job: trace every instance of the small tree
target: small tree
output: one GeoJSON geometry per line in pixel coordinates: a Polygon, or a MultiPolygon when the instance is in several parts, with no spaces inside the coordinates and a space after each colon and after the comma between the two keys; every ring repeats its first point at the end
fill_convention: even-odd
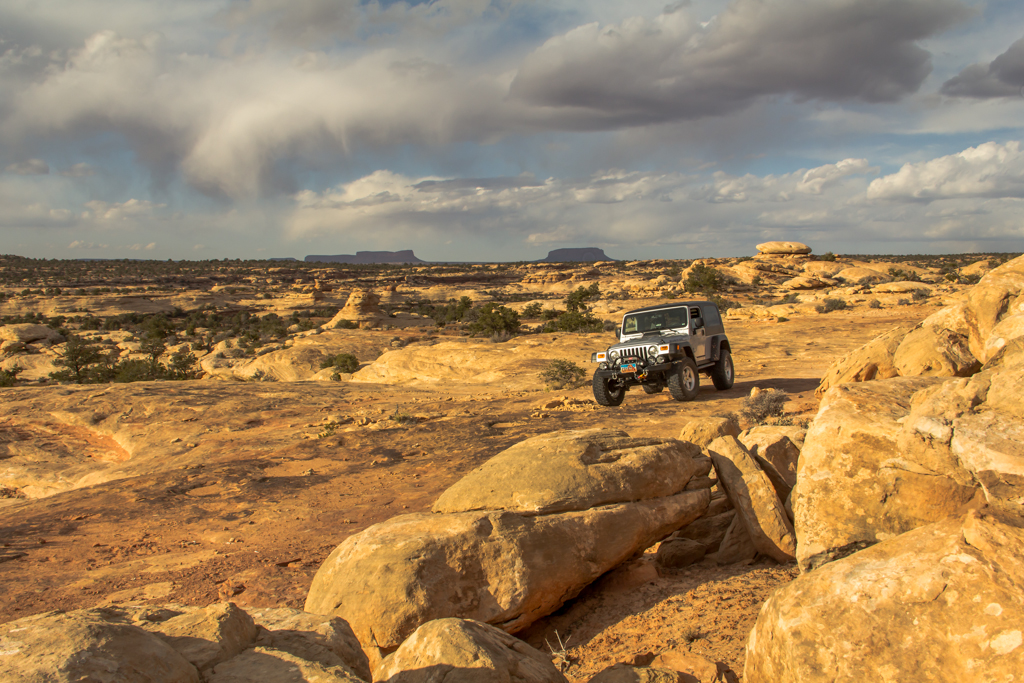
{"type": "Polygon", "coordinates": [[[540,377],[548,387],[555,389],[570,388],[575,388],[583,384],[586,376],[585,370],[569,360],[563,359],[555,359],[549,363],[541,373],[540,377]]]}
{"type": "Polygon", "coordinates": [[[347,353],[340,353],[335,356],[329,357],[321,363],[321,369],[334,367],[338,373],[353,373],[357,371],[359,367],[359,361],[353,354],[347,353]]]}
{"type": "Polygon", "coordinates": [[[584,302],[596,299],[600,297],[600,291],[598,283],[594,282],[590,287],[585,288],[581,286],[576,290],[568,295],[565,300],[566,310],[572,313],[584,312],[589,309],[584,302]]]}
{"type": "Polygon", "coordinates": [[[471,329],[475,332],[491,335],[501,333],[514,334],[518,332],[520,328],[519,314],[512,309],[492,303],[488,303],[480,309],[476,320],[473,324],[471,329]]]}
{"type": "Polygon", "coordinates": [[[15,386],[17,379],[17,375],[24,369],[19,366],[15,366],[7,370],[0,370],[0,387],[11,387],[15,386]]]}
{"type": "Polygon", "coordinates": [[[715,268],[698,263],[691,270],[684,285],[685,292],[699,292],[707,294],[720,291],[728,282],[727,278],[723,275],[715,268]]]}
{"type": "Polygon", "coordinates": [[[79,384],[86,383],[88,368],[102,360],[102,356],[97,346],[75,335],[69,335],[63,351],[53,363],[63,369],[49,374],[51,378],[64,382],[73,382],[79,384]]]}

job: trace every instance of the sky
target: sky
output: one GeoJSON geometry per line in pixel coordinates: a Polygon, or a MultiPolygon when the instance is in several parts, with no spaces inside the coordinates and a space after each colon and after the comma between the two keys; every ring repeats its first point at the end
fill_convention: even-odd
{"type": "Polygon", "coordinates": [[[0,253],[42,258],[248,259],[411,249],[423,260],[535,260],[560,247],[601,247],[614,259],[689,258],[753,255],[761,241],[796,240],[820,253],[899,254],[1024,251],[1024,4],[1016,0],[616,0],[0,0],[0,253]]]}

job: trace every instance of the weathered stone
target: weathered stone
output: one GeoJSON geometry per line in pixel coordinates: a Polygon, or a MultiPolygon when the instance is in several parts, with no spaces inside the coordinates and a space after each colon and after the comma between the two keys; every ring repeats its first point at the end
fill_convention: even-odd
{"type": "Polygon", "coordinates": [[[938,325],[929,318],[909,332],[900,343],[893,357],[893,363],[899,375],[904,377],[915,376],[968,376],[977,372],[981,365],[980,361],[970,352],[968,336],[938,325]]]}
{"type": "Polygon", "coordinates": [[[912,281],[899,281],[880,284],[873,287],[871,292],[880,293],[898,294],[909,293],[922,292],[930,296],[934,293],[932,286],[922,282],[912,281]]]}
{"type": "Polygon", "coordinates": [[[986,348],[989,337],[1002,319],[1014,314],[1024,312],[1024,255],[1006,263],[991,271],[982,278],[977,285],[969,290],[964,306],[969,348],[972,354],[982,362],[987,361],[986,348]]]}
{"type": "Polygon", "coordinates": [[[686,675],[683,680],[687,683],[737,683],[736,674],[723,663],[716,663],[698,655],[687,651],[669,650],[659,654],[651,663],[651,667],[677,671],[686,675]]]}
{"type": "Polygon", "coordinates": [[[442,681],[456,683],[566,683],[566,679],[554,666],[549,656],[494,627],[478,621],[449,618],[427,622],[414,631],[393,654],[389,655],[375,673],[374,680],[384,683],[434,683],[442,681]]]}
{"type": "Polygon", "coordinates": [[[323,616],[288,608],[264,608],[247,610],[260,630],[256,642],[260,646],[286,652],[309,661],[314,661],[327,666],[345,665],[360,678],[370,681],[371,673],[368,660],[350,626],[341,618],[323,616]]]}
{"type": "Polygon", "coordinates": [[[879,379],[888,379],[899,375],[894,359],[896,351],[907,334],[914,327],[911,325],[900,325],[877,337],[867,344],[847,354],[831,364],[822,379],[815,393],[819,400],[830,387],[849,382],[861,382],[879,379]]]}
{"type": "Polygon", "coordinates": [[[70,612],[48,612],[0,625],[0,681],[100,681],[107,683],[200,683],[201,679],[195,667],[158,636],[125,622],[120,612],[100,608],[70,612]]]}
{"type": "Polygon", "coordinates": [[[671,538],[660,543],[656,556],[656,561],[660,566],[668,568],[684,568],[703,559],[708,550],[702,543],[684,538],[671,538]]]}
{"type": "Polygon", "coordinates": [[[766,476],[774,489],[780,502],[787,500],[791,493],[793,485],[788,482],[788,481],[770,461],[756,453],[750,453],[766,476]]]}
{"type": "Polygon", "coordinates": [[[898,446],[903,421],[911,411],[912,396],[919,391],[941,384],[942,380],[930,378],[895,378],[860,384],[843,384],[828,391],[808,432],[800,457],[798,483],[792,497],[800,565],[804,570],[964,510],[974,498],[977,490],[972,478],[949,453],[907,453],[898,446]]]}
{"type": "Polygon", "coordinates": [[[223,663],[218,664],[206,678],[207,683],[365,683],[363,679],[356,676],[347,667],[326,665],[320,662],[306,660],[289,652],[261,646],[247,650],[223,663]]]}
{"type": "Polygon", "coordinates": [[[688,683],[688,677],[682,673],[669,668],[640,667],[619,663],[605,669],[589,679],[588,683],[688,683]]]}
{"type": "Polygon", "coordinates": [[[0,340],[6,341],[19,342],[24,344],[42,341],[53,343],[59,343],[64,341],[64,337],[56,330],[45,325],[29,323],[19,323],[0,326],[0,340]]]}
{"type": "Polygon", "coordinates": [[[693,420],[685,425],[678,436],[679,440],[692,443],[704,448],[717,438],[724,436],[737,436],[741,433],[736,417],[708,417],[693,420]]]}
{"type": "Polygon", "coordinates": [[[717,515],[701,517],[674,533],[670,538],[690,539],[704,545],[707,553],[712,553],[718,550],[730,526],[733,522],[736,514],[735,510],[729,510],[717,515]]]}
{"type": "Polygon", "coordinates": [[[357,322],[360,328],[369,328],[380,324],[383,319],[384,315],[380,308],[380,295],[368,290],[354,290],[349,296],[344,307],[328,323],[323,326],[324,329],[332,329],[340,322],[344,321],[357,322]]]}
{"type": "Polygon", "coordinates": [[[783,507],[768,478],[755,460],[734,436],[718,438],[708,446],[718,477],[738,512],[737,518],[741,521],[758,551],[781,562],[791,561],[796,555],[796,539],[783,507]]]}
{"type": "Polygon", "coordinates": [[[444,513],[502,509],[525,514],[543,514],[573,510],[584,510],[599,505],[663,497],[682,491],[698,469],[695,458],[700,456],[700,449],[691,443],[671,439],[631,438],[625,432],[596,429],[552,433],[528,439],[516,444],[495,456],[442,493],[433,506],[433,512],[444,513]]]}
{"type": "Polygon", "coordinates": [[[809,275],[814,276],[822,276],[831,278],[849,266],[845,264],[833,261],[809,261],[803,265],[803,271],[809,275]]]}
{"type": "Polygon", "coordinates": [[[877,681],[881,683],[912,681],[1016,681],[1024,667],[1024,596],[1024,534],[1019,519],[1005,520],[973,511],[966,516],[924,526],[817,569],[776,590],[765,603],[747,642],[745,681],[799,681],[803,683],[842,681],[877,681]]]}
{"type": "Polygon", "coordinates": [[[364,647],[395,648],[422,623],[444,617],[463,617],[489,622],[513,633],[554,610],[603,573],[703,514],[711,497],[705,489],[647,501],[609,505],[585,511],[528,517],[510,512],[471,512],[440,515],[425,513],[398,516],[347,538],[325,561],[314,578],[306,602],[306,611],[343,617],[351,626],[364,647]]]}
{"type": "Polygon", "coordinates": [[[800,453],[806,433],[805,429],[799,427],[767,425],[755,427],[741,433],[738,438],[751,454],[763,458],[772,464],[790,487],[795,485],[800,453]]]}
{"type": "Polygon", "coordinates": [[[802,243],[791,241],[772,241],[759,244],[756,247],[761,254],[810,254],[813,250],[807,245],[802,243]]]}
{"type": "Polygon", "coordinates": [[[879,271],[867,268],[859,267],[850,267],[842,270],[835,275],[836,279],[844,281],[848,284],[861,285],[870,285],[892,281],[891,277],[879,271]]]}
{"type": "Polygon", "coordinates": [[[201,671],[206,670],[237,655],[255,643],[257,630],[252,618],[232,602],[214,604],[200,610],[192,611],[163,621],[151,622],[146,628],[162,637],[177,651],[201,671]]]}
{"type": "Polygon", "coordinates": [[[818,277],[798,276],[782,283],[782,286],[795,291],[815,290],[824,289],[835,286],[839,283],[835,280],[825,277],[818,277]]]}
{"type": "Polygon", "coordinates": [[[738,514],[734,517],[721,542],[715,557],[716,562],[721,565],[737,563],[753,559],[756,555],[757,551],[750,536],[738,514]]]}

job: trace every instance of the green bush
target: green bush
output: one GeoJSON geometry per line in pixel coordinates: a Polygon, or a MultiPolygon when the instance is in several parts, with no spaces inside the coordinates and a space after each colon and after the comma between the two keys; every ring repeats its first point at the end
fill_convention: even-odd
{"type": "Polygon", "coordinates": [[[517,333],[520,328],[519,314],[515,310],[493,303],[488,303],[479,310],[477,317],[471,328],[474,332],[489,335],[504,333],[510,335],[517,333]]]}
{"type": "Polygon", "coordinates": [[[19,366],[15,366],[8,370],[0,370],[0,387],[11,387],[15,386],[17,379],[17,375],[24,369],[19,366]]]}
{"type": "Polygon", "coordinates": [[[836,256],[830,250],[822,255],[817,259],[821,261],[832,262],[836,262],[836,256]]]}
{"type": "Polygon", "coordinates": [[[542,313],[542,305],[538,302],[533,302],[525,307],[522,312],[522,317],[530,319],[540,317],[542,313]]]}
{"type": "Polygon", "coordinates": [[[358,329],[359,326],[357,322],[343,319],[337,322],[334,327],[337,329],[358,329]]]}
{"type": "Polygon", "coordinates": [[[928,290],[922,289],[917,289],[912,292],[912,297],[914,301],[921,301],[926,300],[930,298],[931,294],[928,290]]]}
{"type": "Polygon", "coordinates": [[[878,309],[882,308],[881,302],[877,299],[873,299],[868,302],[868,307],[871,309],[878,309]]]}
{"type": "Polygon", "coordinates": [[[581,286],[576,290],[568,295],[565,300],[566,308],[567,312],[584,312],[589,309],[584,302],[600,298],[599,284],[595,282],[589,287],[585,288],[581,286]]]}
{"type": "Polygon", "coordinates": [[[728,282],[728,278],[712,267],[707,266],[703,264],[697,264],[690,271],[684,286],[685,291],[690,292],[699,292],[707,294],[720,291],[728,282]]]}
{"type": "Polygon", "coordinates": [[[541,373],[540,377],[546,386],[554,389],[573,388],[581,386],[585,383],[586,371],[571,361],[564,359],[555,359],[549,363],[541,373]]]}
{"type": "Polygon", "coordinates": [[[321,363],[321,369],[334,368],[340,373],[354,373],[359,367],[359,361],[353,354],[347,353],[340,353],[335,356],[330,356],[321,363]]]}
{"type": "Polygon", "coordinates": [[[821,304],[815,307],[815,310],[819,313],[828,313],[834,311],[847,309],[847,304],[843,299],[825,298],[821,304]]]}

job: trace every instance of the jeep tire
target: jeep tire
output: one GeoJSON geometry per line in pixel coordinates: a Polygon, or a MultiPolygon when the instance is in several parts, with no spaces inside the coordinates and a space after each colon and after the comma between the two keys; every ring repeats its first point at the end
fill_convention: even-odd
{"type": "Polygon", "coordinates": [[[592,383],[594,396],[599,405],[610,407],[619,405],[623,402],[626,391],[625,387],[620,385],[614,388],[610,386],[612,380],[595,373],[592,383]]]}
{"type": "Polygon", "coordinates": [[[696,397],[699,391],[699,377],[696,364],[693,360],[687,357],[677,363],[668,374],[667,385],[672,397],[677,401],[691,401],[696,397]]]}
{"type": "Polygon", "coordinates": [[[726,349],[721,349],[719,360],[714,366],[710,373],[710,376],[714,385],[717,390],[727,390],[733,387],[735,376],[734,367],[730,352],[726,349]]]}

